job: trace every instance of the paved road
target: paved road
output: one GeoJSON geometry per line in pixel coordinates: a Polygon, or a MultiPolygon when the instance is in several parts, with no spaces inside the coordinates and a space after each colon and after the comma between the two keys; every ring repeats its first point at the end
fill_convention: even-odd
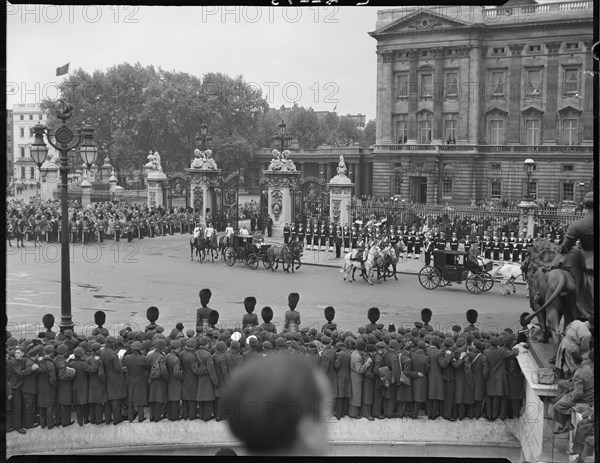
{"type": "MultiPolygon", "coordinates": [[[[286,309],[288,292],[297,291],[301,296],[299,306],[303,326],[319,326],[323,321],[323,308],[332,304],[336,309],[336,321],[341,328],[354,330],[367,323],[366,312],[370,306],[378,306],[382,312],[381,323],[410,324],[420,319],[420,309],[430,307],[434,313],[433,323],[437,328],[447,330],[454,324],[465,325],[464,312],[473,307],[480,312],[479,324],[485,327],[516,328],[519,313],[529,310],[524,286],[517,286],[517,294],[503,297],[496,285],[488,294],[474,295],[468,292],[463,284],[429,291],[421,287],[415,274],[400,274],[397,281],[388,281],[371,287],[364,281],[344,282],[338,267],[304,265],[294,274],[284,274],[281,268],[275,273],[262,267],[252,270],[239,262],[231,268],[219,261],[212,263],[191,262],[189,255],[189,235],[174,235],[129,243],[121,241],[118,246],[113,242],[83,247],[79,244],[72,247],[71,268],[73,319],[79,329],[93,330],[93,312],[100,309],[107,312],[107,328],[114,332],[127,323],[142,328],[147,324],[144,311],[151,305],[156,305],[161,311],[159,322],[168,332],[179,320],[189,329],[195,324],[195,309],[199,306],[198,291],[207,286],[214,292],[210,306],[220,311],[220,321],[231,327],[240,322],[244,312],[243,303],[244,296],[255,295],[258,300],[257,311],[269,304],[275,311],[274,322],[281,323],[286,309]]],[[[28,243],[26,250],[7,249],[7,312],[10,329],[18,336],[34,336],[39,332],[42,314],[52,312],[58,322],[60,318],[60,247],[56,244],[45,244],[41,250],[28,243]]],[[[399,265],[418,269],[422,264],[416,261],[399,265]]],[[[311,258],[308,252],[304,259],[307,263],[311,258]]]]}

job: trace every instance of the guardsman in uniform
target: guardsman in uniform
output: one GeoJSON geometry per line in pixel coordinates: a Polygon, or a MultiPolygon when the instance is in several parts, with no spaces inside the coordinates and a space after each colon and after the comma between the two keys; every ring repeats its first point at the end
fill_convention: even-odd
{"type": "Polygon", "coordinates": [[[465,252],[469,252],[471,248],[472,244],[470,239],[470,235],[466,235],[464,241],[464,248],[465,252]]]}
{"type": "Polygon", "coordinates": [[[72,242],[75,243],[77,239],[78,225],[78,221],[76,217],[72,217],[74,218],[71,221],[71,230],[72,242]]]}
{"type": "Polygon", "coordinates": [[[489,236],[486,236],[484,242],[482,246],[483,250],[483,254],[486,259],[490,259],[492,258],[493,246],[494,246],[489,236]]]}
{"type": "Polygon", "coordinates": [[[510,261],[511,245],[511,244],[508,239],[509,238],[505,236],[503,237],[502,246],[503,244],[502,251],[503,249],[502,258],[505,263],[506,262],[510,261]]]}
{"type": "Polygon", "coordinates": [[[320,242],[321,236],[320,238],[321,231],[319,227],[317,222],[315,221],[313,224],[313,243],[312,250],[315,250],[315,248],[318,250],[320,246],[320,242]]]}
{"type": "Polygon", "coordinates": [[[356,249],[359,237],[359,234],[356,225],[353,225],[350,240],[351,238],[351,249],[356,249]]]}
{"type": "Polygon", "coordinates": [[[389,241],[390,239],[390,245],[393,247],[399,242],[400,238],[398,234],[394,225],[391,225],[390,230],[389,241]]]}
{"type": "Polygon", "coordinates": [[[495,261],[499,261],[501,257],[501,254],[503,250],[502,244],[499,239],[498,236],[494,236],[494,241],[492,245],[492,259],[495,261]]]}
{"type": "Polygon", "coordinates": [[[419,232],[415,232],[415,254],[414,258],[416,259],[420,259],[421,254],[421,250],[424,242],[424,235],[420,230],[419,232]]]}
{"type": "Polygon", "coordinates": [[[515,245],[515,249],[513,252],[513,262],[521,262],[525,259],[523,259],[524,245],[524,241],[522,236],[520,236],[517,240],[516,244],[515,245]]]}
{"type": "Polygon", "coordinates": [[[155,238],[156,219],[154,213],[152,213],[149,217],[148,223],[149,227],[149,237],[151,238],[155,238]]]}
{"type": "Polygon", "coordinates": [[[343,244],[344,252],[349,252],[350,246],[350,235],[351,237],[350,231],[348,226],[346,225],[343,230],[343,244]]]}
{"type": "Polygon", "coordinates": [[[297,241],[298,239],[298,227],[296,223],[295,223],[291,226],[290,235],[291,241],[297,241]]]}
{"type": "Polygon", "coordinates": [[[128,218],[127,216],[126,228],[127,238],[128,242],[131,242],[133,239],[133,219],[130,215],[128,218]]]}
{"type": "Polygon", "coordinates": [[[285,244],[289,244],[291,231],[289,224],[286,222],[283,228],[284,245],[285,244]]]}
{"type": "Polygon", "coordinates": [[[306,231],[303,224],[301,222],[298,227],[297,236],[298,241],[302,243],[304,247],[304,244],[306,235],[306,231]]]}
{"type": "Polygon", "coordinates": [[[329,251],[332,252],[334,251],[334,248],[336,236],[336,226],[332,223],[330,221],[328,228],[327,227],[328,233],[328,241],[329,251]]]}
{"type": "Polygon", "coordinates": [[[306,248],[307,250],[312,249],[313,235],[313,228],[311,223],[309,222],[307,226],[306,233],[306,248]]]}
{"type": "Polygon", "coordinates": [[[174,235],[176,227],[177,219],[176,215],[172,210],[171,212],[168,217],[169,217],[169,231],[170,235],[174,235]]]}
{"type": "Polygon", "coordinates": [[[341,252],[343,241],[343,233],[342,229],[340,225],[337,225],[337,227],[335,233],[334,241],[335,245],[336,258],[340,258],[341,256],[341,252]]]}
{"type": "Polygon", "coordinates": [[[457,251],[459,243],[456,232],[452,232],[452,237],[450,241],[450,250],[455,251],[457,251]]]}
{"type": "Polygon", "coordinates": [[[416,238],[413,230],[411,230],[406,232],[407,234],[407,253],[409,254],[408,258],[412,258],[414,257],[415,247],[416,238]]]}
{"type": "Polygon", "coordinates": [[[321,224],[320,233],[320,237],[319,250],[325,250],[325,247],[328,240],[328,231],[324,222],[321,224]]]}

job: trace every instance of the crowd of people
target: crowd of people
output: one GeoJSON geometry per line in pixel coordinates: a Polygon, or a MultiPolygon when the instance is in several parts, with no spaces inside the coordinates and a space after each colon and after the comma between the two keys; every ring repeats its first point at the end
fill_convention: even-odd
{"type": "MultiPolygon", "coordinates": [[[[197,311],[194,327],[186,330],[181,322],[168,332],[157,323],[160,311],[154,306],[147,310],[148,325],[144,331],[133,331],[130,326],[112,334],[105,328],[106,314],[99,310],[94,317],[97,327],[88,335],[67,329],[60,333],[53,331],[54,317],[48,313],[42,320],[46,329],[35,339],[17,339],[7,334],[7,430],[23,433],[38,426],[49,428],[73,425],[73,410],[77,424],[118,424],[126,419],[144,421],[149,406],[150,421],[171,420],[222,420],[227,418],[222,401],[233,372],[242,365],[276,354],[307,357],[327,378],[335,399],[329,409],[331,418],[376,419],[417,418],[423,413],[432,420],[442,417],[449,421],[484,418],[491,420],[519,417],[523,406],[525,381],[516,358],[527,346],[525,332],[514,333],[508,328],[502,332],[482,331],[476,326],[478,313],[472,309],[467,311],[464,326],[455,325],[449,332],[435,330],[431,324],[433,313],[428,307],[421,311],[421,320],[396,327],[379,324],[380,312],[376,306],[367,310],[368,324],[352,332],[337,328],[334,307],[324,309],[325,320],[320,330],[303,328],[298,310],[299,294],[290,293],[281,331],[273,322],[274,311],[268,306],[261,310],[262,324],[255,313],[256,297],[245,297],[245,312],[237,329],[218,328],[219,313],[209,307],[211,291],[203,288],[199,293],[201,306],[197,311]]],[[[584,363],[594,362],[592,351],[584,363]]]]}

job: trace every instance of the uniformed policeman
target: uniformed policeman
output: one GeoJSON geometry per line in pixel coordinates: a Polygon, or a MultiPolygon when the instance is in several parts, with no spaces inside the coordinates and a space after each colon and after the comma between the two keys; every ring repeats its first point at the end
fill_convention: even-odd
{"type": "Polygon", "coordinates": [[[343,242],[344,252],[348,252],[350,247],[350,244],[351,234],[348,226],[346,225],[343,230],[343,242]]]}
{"type": "Polygon", "coordinates": [[[285,244],[289,244],[291,232],[290,226],[289,226],[288,222],[286,222],[283,228],[284,245],[285,244]]]}
{"type": "Polygon", "coordinates": [[[470,235],[467,234],[465,237],[463,244],[464,244],[464,248],[465,252],[469,252],[471,248],[472,244],[470,239],[470,235]]]}
{"type": "Polygon", "coordinates": [[[306,233],[306,248],[308,249],[312,249],[313,235],[313,227],[311,223],[309,222],[307,226],[306,233]]]}
{"type": "Polygon", "coordinates": [[[356,225],[353,225],[351,235],[351,248],[356,250],[359,237],[359,235],[358,230],[356,225]]]}
{"type": "Polygon", "coordinates": [[[510,253],[511,255],[511,244],[509,240],[508,241],[508,237],[504,236],[503,238],[502,245],[502,258],[504,262],[507,262],[511,260],[510,253]]]}
{"type": "Polygon", "coordinates": [[[295,223],[291,226],[290,235],[290,241],[297,241],[298,239],[298,232],[299,228],[297,224],[295,223]]]}
{"type": "Polygon", "coordinates": [[[416,259],[420,259],[421,254],[421,250],[424,242],[424,235],[421,230],[420,232],[415,232],[415,245],[414,243],[415,249],[415,254],[414,258],[416,259]]]}
{"type": "Polygon", "coordinates": [[[298,227],[297,236],[298,241],[302,243],[304,245],[306,235],[306,231],[303,224],[301,222],[298,227]]]}

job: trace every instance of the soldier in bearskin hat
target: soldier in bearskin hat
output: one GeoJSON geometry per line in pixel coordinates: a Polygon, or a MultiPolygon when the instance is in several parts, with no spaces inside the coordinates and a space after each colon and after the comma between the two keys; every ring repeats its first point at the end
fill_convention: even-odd
{"type": "Polygon", "coordinates": [[[475,327],[475,323],[477,322],[478,316],[478,312],[474,309],[468,309],[466,313],[466,318],[470,325],[464,329],[464,332],[478,331],[478,327],[475,327]]]}
{"type": "Polygon", "coordinates": [[[335,309],[331,306],[329,306],[324,309],[324,315],[327,322],[328,323],[324,324],[321,331],[324,332],[325,330],[336,331],[337,331],[337,324],[333,323],[333,322],[335,315],[335,309]]]}
{"type": "Polygon", "coordinates": [[[101,311],[94,312],[94,322],[98,325],[92,332],[93,337],[100,334],[105,337],[109,336],[109,331],[103,327],[106,321],[106,316],[105,312],[101,311]]]}
{"type": "Polygon", "coordinates": [[[423,322],[423,328],[424,328],[428,331],[433,331],[433,327],[428,323],[431,321],[432,315],[432,311],[428,308],[424,308],[421,312],[421,318],[423,322]]]}
{"type": "Polygon", "coordinates": [[[367,317],[371,323],[365,326],[366,332],[369,333],[377,329],[383,329],[383,324],[376,324],[380,317],[380,312],[377,307],[373,307],[369,309],[368,308],[367,317]]]}
{"type": "Polygon", "coordinates": [[[255,307],[257,302],[255,297],[249,296],[244,299],[244,306],[247,313],[243,315],[242,324],[242,330],[248,327],[253,328],[258,325],[258,316],[254,313],[255,307]]]}
{"type": "Polygon", "coordinates": [[[155,322],[158,320],[159,316],[159,310],[156,306],[152,306],[147,309],[147,313],[146,313],[148,321],[151,323],[145,327],[145,332],[152,331],[156,331],[159,325],[158,326],[155,322]]]}
{"type": "Polygon", "coordinates": [[[56,336],[56,333],[52,331],[52,329],[55,323],[55,319],[53,315],[48,313],[43,316],[42,319],[43,326],[46,328],[46,332],[42,332],[39,337],[45,337],[47,340],[52,339],[56,336]]]}
{"type": "Polygon", "coordinates": [[[259,326],[260,330],[269,332],[277,334],[277,330],[275,326],[271,321],[273,318],[273,311],[271,307],[265,306],[261,311],[261,316],[264,322],[264,323],[259,326]]]}
{"type": "Polygon", "coordinates": [[[285,313],[284,326],[284,330],[290,329],[291,330],[294,325],[295,329],[299,329],[299,326],[301,322],[300,314],[296,310],[297,305],[300,297],[298,293],[290,293],[288,297],[288,305],[290,310],[285,313]]]}

